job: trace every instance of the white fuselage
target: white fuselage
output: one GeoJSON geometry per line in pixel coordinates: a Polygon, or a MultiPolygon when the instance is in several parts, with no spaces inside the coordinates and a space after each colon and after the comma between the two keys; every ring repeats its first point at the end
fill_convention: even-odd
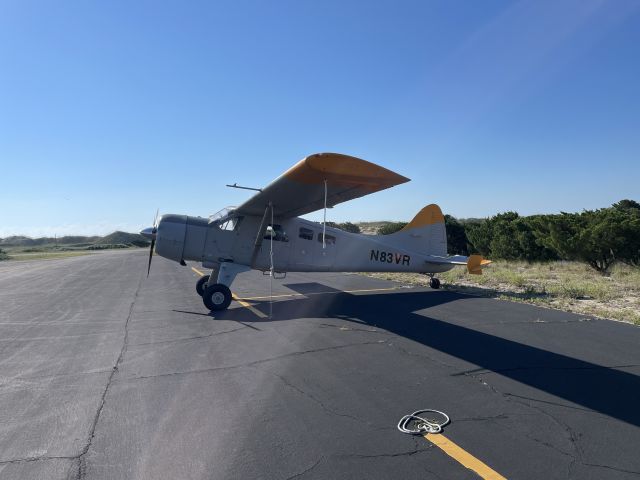
{"type": "Polygon", "coordinates": [[[198,247],[190,249],[193,253],[183,259],[201,261],[205,267],[212,267],[221,261],[231,261],[235,263],[247,265],[255,269],[266,271],[271,268],[271,249],[273,249],[273,262],[275,270],[281,272],[329,271],[350,272],[406,272],[437,273],[450,270],[454,265],[431,264],[427,262],[428,255],[399,245],[392,236],[355,234],[326,226],[325,239],[323,243],[323,225],[300,218],[291,218],[274,221],[273,236],[270,229],[262,237],[260,245],[256,247],[256,235],[260,228],[261,218],[246,216],[240,220],[233,229],[226,230],[222,228],[224,224],[211,223],[206,226],[207,232],[202,232],[196,236],[203,239],[196,242],[198,247]]]}
{"type": "Polygon", "coordinates": [[[323,225],[300,218],[275,219],[272,240],[270,229],[256,242],[262,219],[254,216],[244,216],[231,228],[227,222],[209,222],[203,218],[178,215],[164,215],[159,222],[156,252],[160,255],[176,261],[188,260],[201,262],[206,268],[214,268],[222,262],[231,262],[264,271],[270,270],[272,248],[274,269],[279,272],[323,272],[327,271],[346,272],[404,272],[437,273],[450,270],[454,265],[428,263],[429,254],[406,246],[391,235],[369,235],[351,233],[327,226],[323,243],[323,225]]]}

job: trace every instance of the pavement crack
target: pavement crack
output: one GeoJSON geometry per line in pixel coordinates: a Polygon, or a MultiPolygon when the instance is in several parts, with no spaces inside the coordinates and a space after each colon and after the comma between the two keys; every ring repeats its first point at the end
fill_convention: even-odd
{"type": "Polygon", "coordinates": [[[443,479],[446,477],[443,477],[439,474],[438,473],[423,466],[422,469],[437,479],[443,479]]]}
{"type": "Polygon", "coordinates": [[[525,437],[534,442],[551,449],[562,455],[570,458],[571,460],[568,466],[567,478],[570,478],[572,470],[576,462],[582,463],[582,452],[577,443],[578,438],[570,427],[555,416],[531,403],[528,401],[519,400],[514,396],[509,393],[500,391],[485,381],[482,377],[484,368],[481,371],[473,370],[461,373],[463,375],[473,379],[481,383],[497,395],[501,396],[505,401],[518,404],[534,410],[540,414],[548,418],[562,429],[573,450],[573,453],[568,452],[550,443],[529,434],[525,432],[525,437]]]}
{"type": "Polygon", "coordinates": [[[243,368],[292,357],[321,352],[346,348],[357,346],[374,345],[381,345],[385,341],[380,340],[376,341],[362,342],[306,350],[294,352],[245,363],[220,367],[215,367],[177,372],[162,373],[158,374],[142,376],[132,377],[128,380],[141,380],[145,379],[166,377],[182,375],[205,373],[243,368]]]}
{"type": "Polygon", "coordinates": [[[399,345],[397,343],[387,342],[387,346],[388,345],[392,347],[409,356],[421,358],[429,360],[438,365],[449,368],[456,368],[455,366],[434,358],[432,356],[422,353],[414,353],[399,345]]]}
{"type": "Polygon", "coordinates": [[[312,465],[301,472],[300,472],[286,478],[288,479],[285,480],[291,480],[302,477],[317,467],[324,459],[324,455],[323,455],[313,464],[312,465]]]}
{"type": "Polygon", "coordinates": [[[394,453],[386,454],[375,454],[369,455],[357,454],[353,454],[341,455],[341,457],[346,458],[361,458],[359,459],[385,458],[406,457],[410,456],[427,451],[429,449],[421,449],[419,450],[414,450],[403,452],[394,453]]]}
{"type": "Polygon", "coordinates": [[[338,457],[345,458],[370,459],[377,458],[387,458],[408,457],[432,450],[435,446],[429,442],[423,442],[424,438],[419,435],[412,436],[414,444],[414,448],[410,450],[390,453],[368,454],[348,454],[338,455],[338,457]]]}
{"type": "Polygon", "coordinates": [[[497,414],[499,415],[487,416],[466,417],[462,418],[456,418],[456,422],[469,422],[482,421],[501,420],[510,418],[510,416],[505,414],[497,414]]]}
{"type": "Polygon", "coordinates": [[[20,458],[16,459],[4,460],[0,460],[0,465],[4,465],[24,463],[55,460],[61,459],[64,460],[77,460],[78,456],[50,456],[44,455],[42,456],[37,456],[20,458]]]}
{"type": "Polygon", "coordinates": [[[412,450],[394,453],[370,454],[371,455],[359,454],[351,454],[339,455],[340,457],[345,458],[371,459],[380,458],[387,458],[408,457],[429,451],[432,447],[427,446],[423,448],[417,448],[412,450]]]}
{"type": "Polygon", "coordinates": [[[129,325],[133,312],[134,307],[139,295],[140,290],[142,285],[143,277],[141,276],[130,306],[128,314],[124,324],[124,333],[122,346],[119,354],[115,362],[105,386],[100,399],[98,408],[91,424],[88,436],[87,441],[77,458],[78,462],[78,469],[77,480],[83,479],[86,474],[86,469],[85,456],[88,452],[92,444],[100,417],[104,408],[107,394],[120,364],[127,350],[129,333],[129,325]]]}
{"type": "Polygon", "coordinates": [[[274,372],[270,372],[263,369],[259,369],[276,377],[286,386],[315,403],[324,411],[331,415],[347,418],[355,421],[360,423],[364,422],[364,420],[349,414],[344,413],[340,413],[332,409],[325,405],[322,401],[311,394],[306,392],[290,381],[283,376],[278,374],[274,372]]]}
{"type": "Polygon", "coordinates": [[[575,323],[579,323],[590,322],[596,320],[592,318],[577,319],[565,320],[543,320],[538,318],[531,320],[514,321],[510,320],[504,321],[489,322],[483,323],[483,326],[504,325],[517,325],[532,324],[553,325],[575,323]]]}
{"type": "Polygon", "coordinates": [[[390,332],[385,331],[373,328],[356,328],[348,326],[323,323],[319,324],[319,328],[333,328],[337,329],[341,331],[353,331],[371,333],[376,333],[389,336],[394,334],[390,332]]]}
{"type": "Polygon", "coordinates": [[[481,368],[460,372],[450,375],[453,376],[474,375],[478,375],[496,373],[502,373],[518,371],[539,370],[566,371],[594,370],[631,368],[640,367],[640,364],[622,364],[620,365],[603,366],[599,365],[573,366],[562,367],[564,366],[520,366],[500,368],[490,368],[492,369],[481,368]]]}
{"type": "Polygon", "coordinates": [[[247,326],[242,326],[234,329],[217,332],[212,332],[208,334],[182,338],[153,342],[148,342],[132,344],[129,344],[129,346],[134,347],[140,346],[155,345],[168,344],[203,339],[231,333],[248,328],[247,326]]]}
{"type": "Polygon", "coordinates": [[[623,473],[627,473],[631,474],[640,475],[640,471],[627,470],[625,469],[620,468],[607,465],[598,464],[594,464],[581,462],[582,465],[590,467],[602,468],[619,472],[623,473]]]}

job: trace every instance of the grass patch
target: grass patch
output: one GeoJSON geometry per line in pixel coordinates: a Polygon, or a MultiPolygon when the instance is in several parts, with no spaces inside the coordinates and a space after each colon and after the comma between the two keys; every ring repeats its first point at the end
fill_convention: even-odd
{"type": "Polygon", "coordinates": [[[63,258],[90,254],[100,250],[109,250],[120,249],[139,248],[128,244],[76,244],[74,245],[51,245],[31,247],[16,246],[4,248],[5,258],[0,258],[6,260],[19,260],[63,258]]]}
{"type": "MultiPolygon", "coordinates": [[[[620,264],[613,267],[608,275],[602,275],[585,265],[577,262],[562,261],[539,263],[497,261],[485,269],[483,275],[468,275],[465,269],[460,267],[438,275],[444,288],[506,300],[529,303],[567,311],[623,321],[640,325],[640,268],[620,264]]],[[[368,275],[409,284],[428,286],[428,277],[420,274],[388,273],[373,273],[368,275]]]]}
{"type": "Polygon", "coordinates": [[[610,300],[619,296],[611,286],[602,283],[585,281],[573,279],[568,279],[567,281],[556,283],[550,283],[546,289],[549,295],[563,298],[581,300],[596,299],[600,301],[605,301],[610,300]]]}
{"type": "Polygon", "coordinates": [[[17,261],[24,260],[43,260],[64,258],[88,255],[92,253],[88,251],[44,251],[46,252],[41,252],[23,253],[25,252],[10,254],[8,259],[17,261]]]}

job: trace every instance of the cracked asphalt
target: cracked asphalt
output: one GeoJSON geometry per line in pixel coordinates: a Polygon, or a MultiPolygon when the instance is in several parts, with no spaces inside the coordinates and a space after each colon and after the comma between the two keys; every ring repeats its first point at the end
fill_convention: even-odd
{"type": "MultiPolygon", "coordinates": [[[[525,305],[400,285],[353,274],[293,274],[273,282],[272,318],[261,318],[235,302],[227,312],[211,317],[195,292],[195,272],[156,256],[146,279],[146,251],[137,250],[46,261],[0,263],[0,479],[302,479],[325,478],[382,479],[473,479],[478,477],[423,438],[400,434],[395,426],[402,415],[424,408],[442,409],[452,417],[444,435],[509,479],[627,479],[640,477],[640,329],[634,326],[525,305]]],[[[266,297],[270,280],[257,271],[240,275],[232,287],[240,298],[266,297]]],[[[270,311],[269,299],[260,298],[249,303],[267,315],[270,311]]]]}

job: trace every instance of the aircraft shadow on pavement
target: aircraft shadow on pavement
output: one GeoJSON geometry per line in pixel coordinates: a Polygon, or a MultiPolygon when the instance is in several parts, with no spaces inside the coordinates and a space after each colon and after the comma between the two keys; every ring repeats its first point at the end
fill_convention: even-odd
{"type": "MultiPolygon", "coordinates": [[[[640,376],[581,360],[429,317],[415,312],[444,303],[472,298],[452,292],[444,291],[433,292],[415,291],[363,294],[356,295],[343,292],[323,294],[334,289],[321,285],[315,290],[305,283],[299,290],[311,296],[275,301],[272,305],[272,319],[258,319],[244,308],[240,320],[238,308],[214,316],[254,323],[305,318],[335,318],[375,326],[476,365],[487,373],[493,372],[557,397],[636,426],[640,426],[640,409],[637,402],[637,395],[640,390],[640,376]]],[[[253,302],[262,312],[268,312],[269,306],[267,301],[253,302]]],[[[296,290],[298,286],[290,283],[289,288],[296,290]]]]}

